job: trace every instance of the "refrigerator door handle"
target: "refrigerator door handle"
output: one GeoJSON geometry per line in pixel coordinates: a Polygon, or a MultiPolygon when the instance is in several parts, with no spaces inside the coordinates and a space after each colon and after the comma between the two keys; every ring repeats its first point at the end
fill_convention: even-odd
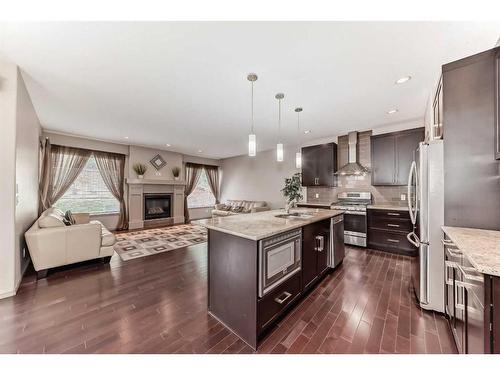
{"type": "Polygon", "coordinates": [[[417,235],[413,232],[409,233],[408,232],[407,237],[408,241],[416,247],[419,248],[421,243],[417,235]]]}
{"type": "Polygon", "coordinates": [[[417,208],[418,196],[417,198],[418,190],[417,192],[418,186],[418,180],[416,163],[414,160],[411,165],[408,179],[407,190],[408,204],[409,212],[412,224],[414,225],[416,224],[417,208]],[[412,179],[414,173],[415,175],[415,181],[416,185],[414,194],[412,199],[411,191],[412,185],[412,179]],[[414,199],[414,205],[412,202],[414,199]]]}

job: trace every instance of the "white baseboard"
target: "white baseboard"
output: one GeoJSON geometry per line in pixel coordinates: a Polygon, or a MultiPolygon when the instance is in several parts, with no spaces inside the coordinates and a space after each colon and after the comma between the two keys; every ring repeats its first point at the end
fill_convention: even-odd
{"type": "Polygon", "coordinates": [[[0,293],[0,299],[7,298],[15,295],[16,294],[16,290],[12,291],[6,292],[3,293],[0,293]]]}

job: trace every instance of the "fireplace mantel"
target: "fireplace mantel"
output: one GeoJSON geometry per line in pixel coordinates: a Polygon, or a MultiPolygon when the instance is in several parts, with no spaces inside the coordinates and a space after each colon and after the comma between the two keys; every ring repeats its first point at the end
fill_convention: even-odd
{"type": "Polygon", "coordinates": [[[126,183],[130,185],[146,185],[144,184],[151,185],[182,185],[182,186],[186,185],[186,181],[176,180],[169,180],[149,179],[127,178],[126,183]]]}

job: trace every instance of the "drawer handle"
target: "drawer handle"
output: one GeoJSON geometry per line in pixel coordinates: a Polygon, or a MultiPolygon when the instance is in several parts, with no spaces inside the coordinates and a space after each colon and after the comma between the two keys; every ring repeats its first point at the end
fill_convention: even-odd
{"type": "Polygon", "coordinates": [[[401,241],[392,239],[387,239],[388,242],[398,243],[401,241]]]}
{"type": "Polygon", "coordinates": [[[441,241],[444,246],[448,248],[458,249],[458,248],[452,241],[443,239],[441,241]]]}
{"type": "Polygon", "coordinates": [[[387,215],[390,216],[400,216],[400,213],[388,212],[387,215]]]}
{"type": "Polygon", "coordinates": [[[283,294],[273,300],[276,300],[274,301],[281,305],[282,304],[290,298],[292,294],[288,292],[284,292],[283,294]]]}
{"type": "Polygon", "coordinates": [[[388,227],[395,227],[399,228],[401,226],[397,224],[387,224],[388,227]]]}
{"type": "Polygon", "coordinates": [[[458,269],[459,269],[466,279],[471,280],[482,282],[484,281],[482,277],[481,276],[473,275],[469,273],[465,272],[468,271],[478,272],[472,267],[465,267],[458,264],[457,265],[458,269]]]}

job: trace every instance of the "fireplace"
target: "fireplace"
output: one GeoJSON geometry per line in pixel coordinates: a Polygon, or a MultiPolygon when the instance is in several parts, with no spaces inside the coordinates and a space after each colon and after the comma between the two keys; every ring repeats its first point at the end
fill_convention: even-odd
{"type": "Polygon", "coordinates": [[[172,194],[144,194],[144,220],[161,219],[170,218],[172,213],[172,194]]]}

